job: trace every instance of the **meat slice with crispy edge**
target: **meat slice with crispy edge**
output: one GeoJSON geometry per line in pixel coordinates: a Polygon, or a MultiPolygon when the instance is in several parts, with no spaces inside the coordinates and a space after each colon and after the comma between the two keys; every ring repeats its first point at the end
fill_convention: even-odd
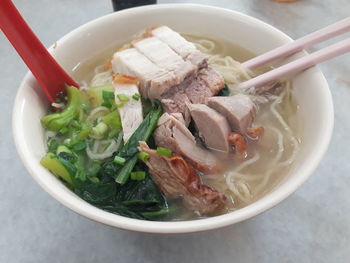
{"type": "Polygon", "coordinates": [[[217,212],[224,207],[227,199],[225,195],[206,185],[201,183],[200,177],[196,173],[186,162],[180,155],[174,154],[170,157],[158,155],[155,150],[150,149],[145,142],[139,142],[139,151],[148,153],[150,157],[146,162],[152,178],[166,197],[182,197],[184,205],[189,209],[202,215],[209,215],[217,212]]]}
{"type": "Polygon", "coordinates": [[[256,106],[252,100],[247,95],[239,94],[234,96],[222,97],[212,97],[207,100],[207,105],[220,113],[226,117],[233,131],[238,132],[242,134],[246,134],[247,130],[251,125],[255,117],[256,113],[256,106]]]}
{"type": "Polygon", "coordinates": [[[122,50],[117,52],[113,55],[112,64],[112,69],[114,73],[119,73],[139,78],[140,84],[140,91],[143,97],[148,98],[148,89],[151,84],[152,80],[167,73],[162,69],[149,60],[149,59],[133,48],[128,49],[122,50]]]}
{"type": "Polygon", "coordinates": [[[218,172],[222,171],[222,165],[218,158],[214,154],[207,150],[197,145],[194,137],[185,125],[185,122],[182,115],[180,119],[178,114],[172,114],[164,113],[159,120],[158,126],[154,132],[153,136],[155,140],[156,146],[164,147],[172,150],[172,151],[182,155],[194,168],[200,171],[205,173],[218,172]]]}
{"type": "Polygon", "coordinates": [[[147,35],[151,35],[159,39],[165,43],[171,48],[185,60],[189,61],[200,69],[200,68],[207,67],[207,63],[208,57],[204,54],[197,50],[194,44],[188,41],[177,32],[173,30],[166,26],[160,26],[147,30],[147,35]]]}
{"type": "Polygon", "coordinates": [[[204,104],[189,104],[188,107],[195,124],[200,135],[204,142],[207,147],[215,150],[227,153],[230,151],[230,146],[228,140],[228,136],[231,130],[226,118],[216,111],[204,104]]]}

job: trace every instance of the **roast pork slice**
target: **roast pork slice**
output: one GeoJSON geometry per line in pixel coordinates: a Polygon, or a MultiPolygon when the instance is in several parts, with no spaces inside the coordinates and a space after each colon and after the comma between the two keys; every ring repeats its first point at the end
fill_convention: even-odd
{"type": "Polygon", "coordinates": [[[150,157],[146,163],[149,168],[150,174],[154,182],[157,184],[164,195],[171,198],[178,197],[182,197],[184,205],[189,209],[202,215],[209,215],[215,213],[225,206],[227,198],[216,190],[206,185],[202,184],[200,178],[181,156],[174,154],[170,157],[167,157],[159,155],[154,150],[150,149],[145,142],[140,142],[139,150],[148,153],[150,157]]]}
{"type": "Polygon", "coordinates": [[[180,121],[177,117],[173,116],[172,114],[164,113],[158,122],[158,126],[153,135],[157,146],[164,147],[170,149],[175,152],[181,155],[195,168],[200,171],[207,173],[213,172],[217,172],[222,170],[222,166],[219,160],[210,151],[203,148],[197,145],[195,139],[191,133],[187,128],[184,123],[184,121],[180,121]]]}
{"type": "Polygon", "coordinates": [[[247,130],[251,125],[255,117],[256,113],[256,107],[253,101],[247,95],[239,94],[234,96],[222,97],[213,97],[209,98],[207,103],[209,107],[214,109],[226,117],[233,131],[236,131],[242,134],[246,134],[247,130]]]}
{"type": "Polygon", "coordinates": [[[133,42],[133,46],[140,52],[150,60],[154,63],[160,67],[171,68],[176,65],[184,63],[184,60],[166,44],[157,38],[155,37],[149,37],[133,42]]]}
{"type": "Polygon", "coordinates": [[[164,75],[154,79],[151,81],[151,85],[148,92],[148,97],[155,99],[160,99],[169,97],[168,94],[176,94],[179,89],[179,86],[182,86],[190,81],[196,73],[191,69],[186,68],[186,63],[183,67],[176,71],[168,71],[168,73],[164,75]]]}
{"type": "Polygon", "coordinates": [[[155,37],[149,37],[141,40],[135,41],[133,44],[135,48],[149,59],[158,66],[170,72],[175,76],[176,80],[175,86],[182,83],[184,79],[196,74],[197,69],[192,63],[188,61],[184,61],[181,56],[180,56],[175,52],[166,44],[157,38],[155,37]]]}
{"type": "Polygon", "coordinates": [[[222,89],[223,89],[225,84],[222,76],[212,68],[208,67],[209,68],[204,68],[199,71],[196,78],[189,84],[185,90],[187,96],[192,103],[197,104],[206,103],[207,99],[215,95],[222,89]]]}
{"type": "Polygon", "coordinates": [[[179,84],[183,81],[184,76],[183,72],[183,68],[176,73],[165,69],[158,66],[134,48],[131,48],[116,52],[113,57],[112,64],[113,72],[133,76],[138,78],[140,82],[140,92],[144,98],[157,99],[161,99],[162,94],[166,92],[171,88],[179,84]]]}
{"type": "Polygon", "coordinates": [[[228,140],[228,136],[231,130],[226,118],[216,111],[204,104],[193,104],[188,106],[193,119],[201,137],[204,141],[207,147],[216,150],[227,153],[230,151],[230,146],[228,140]]]}
{"type": "Polygon", "coordinates": [[[206,55],[197,50],[194,44],[188,41],[177,32],[173,30],[166,26],[160,26],[150,31],[151,35],[159,39],[165,43],[171,48],[185,60],[190,61],[194,65],[199,68],[206,67],[208,58],[206,55]]]}
{"type": "Polygon", "coordinates": [[[185,125],[188,126],[190,122],[191,118],[189,110],[187,106],[187,105],[191,103],[187,96],[183,91],[178,91],[178,92],[171,96],[171,98],[166,99],[162,99],[161,101],[164,111],[170,114],[171,113],[180,113],[182,114],[185,121],[185,125]]]}
{"type": "Polygon", "coordinates": [[[143,97],[148,97],[148,89],[150,85],[152,80],[167,73],[164,69],[162,69],[156,65],[146,57],[134,48],[129,48],[115,53],[112,60],[112,69],[114,73],[119,73],[131,76],[137,77],[140,82],[140,91],[143,97]]]}
{"type": "Polygon", "coordinates": [[[143,116],[141,100],[136,100],[132,99],[132,96],[139,93],[138,86],[139,82],[137,78],[120,74],[115,74],[113,77],[113,86],[115,90],[115,99],[117,103],[120,102],[117,94],[123,94],[129,97],[130,99],[129,101],[124,103],[124,105],[118,108],[121,120],[123,131],[123,139],[125,144],[131,136],[139,126],[143,120],[143,116]]]}

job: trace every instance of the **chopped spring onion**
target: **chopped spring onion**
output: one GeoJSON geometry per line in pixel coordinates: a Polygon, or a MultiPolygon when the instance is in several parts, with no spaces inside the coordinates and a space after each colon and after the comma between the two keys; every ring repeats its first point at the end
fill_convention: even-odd
{"type": "Polygon", "coordinates": [[[68,149],[69,148],[64,145],[59,145],[57,148],[56,153],[57,155],[62,152],[65,152],[71,154],[72,152],[68,149]]]}
{"type": "Polygon", "coordinates": [[[156,151],[158,155],[169,157],[172,155],[172,151],[169,149],[161,147],[157,147],[156,151]]]}
{"type": "Polygon", "coordinates": [[[143,180],[145,178],[146,174],[144,171],[138,171],[136,172],[131,172],[131,174],[130,175],[132,180],[143,180]]]}
{"type": "Polygon", "coordinates": [[[114,99],[115,97],[114,93],[110,91],[107,91],[103,90],[102,92],[102,96],[105,101],[108,101],[110,99],[114,99]]]}
{"type": "Polygon", "coordinates": [[[112,106],[112,104],[108,102],[105,101],[100,105],[107,108],[111,108],[112,106]]]}
{"type": "Polygon", "coordinates": [[[82,140],[86,139],[89,135],[90,131],[90,128],[88,127],[84,127],[77,135],[77,139],[82,140]]]}
{"type": "Polygon", "coordinates": [[[148,161],[148,160],[150,157],[148,153],[144,152],[139,152],[138,156],[139,160],[143,161],[144,162],[148,161]]]}
{"type": "Polygon", "coordinates": [[[119,156],[115,156],[114,161],[116,163],[121,165],[125,164],[126,160],[125,158],[119,156]]]}
{"type": "Polygon", "coordinates": [[[96,125],[96,126],[92,128],[92,133],[97,136],[101,137],[104,136],[108,129],[108,126],[103,122],[101,122],[96,125]]]}
{"type": "Polygon", "coordinates": [[[118,102],[120,103],[116,103],[116,107],[119,108],[119,107],[123,107],[125,103],[123,102],[118,102]]]}
{"type": "Polygon", "coordinates": [[[128,102],[130,99],[127,95],[123,94],[118,94],[117,96],[121,102],[128,102]]]}
{"type": "Polygon", "coordinates": [[[142,96],[138,93],[135,93],[132,97],[133,99],[138,101],[141,97],[142,96]]]}

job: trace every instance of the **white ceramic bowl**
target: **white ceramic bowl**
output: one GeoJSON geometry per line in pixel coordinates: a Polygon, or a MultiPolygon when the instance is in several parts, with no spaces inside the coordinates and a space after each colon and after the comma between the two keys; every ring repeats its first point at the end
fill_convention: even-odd
{"type": "MultiPolygon", "coordinates": [[[[40,123],[40,118],[46,113],[48,102],[30,72],[26,75],[19,89],[15,102],[13,114],[13,133],[18,152],[25,166],[36,181],[51,195],[60,202],[74,211],[93,220],[112,226],[124,229],[143,232],[160,233],[184,233],[210,230],[230,225],[252,217],[272,207],[283,200],[298,188],[313,172],[323,156],[328,146],[331,137],[333,126],[333,108],[331,95],[326,81],[319,69],[313,68],[304,72],[293,79],[294,93],[300,106],[300,119],[302,123],[302,148],[298,159],[291,170],[273,191],[254,203],[242,209],[223,215],[200,220],[176,222],[160,222],[142,221],[116,215],[101,210],[85,202],[69,190],[54,176],[38,163],[45,153],[44,133],[40,123]]],[[[65,69],[69,72],[80,62],[111,45],[119,43],[131,38],[134,34],[150,26],[165,24],[178,31],[198,35],[226,40],[244,47],[254,53],[259,54],[291,41],[290,37],[273,27],[256,19],[240,13],[223,9],[205,6],[180,4],[175,5],[170,4],[140,7],[115,13],[99,18],[76,29],[59,40],[56,48],[50,48],[51,52],[65,69]]]]}

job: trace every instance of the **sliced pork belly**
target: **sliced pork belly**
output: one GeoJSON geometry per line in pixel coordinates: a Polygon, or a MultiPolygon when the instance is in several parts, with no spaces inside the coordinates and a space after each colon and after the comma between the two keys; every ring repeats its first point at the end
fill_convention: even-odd
{"type": "Polygon", "coordinates": [[[128,140],[138,127],[141,123],[143,121],[143,117],[141,100],[136,100],[132,99],[132,96],[137,93],[139,93],[138,86],[139,82],[137,78],[120,74],[115,74],[113,77],[113,86],[115,90],[115,99],[117,103],[120,102],[117,95],[119,94],[123,94],[129,97],[130,99],[129,101],[124,103],[124,105],[118,108],[120,115],[123,131],[123,139],[126,143],[128,140]]]}
{"type": "Polygon", "coordinates": [[[191,75],[195,76],[197,68],[188,61],[185,61],[166,44],[157,38],[153,37],[149,37],[134,42],[133,46],[140,52],[155,64],[170,73],[152,81],[152,84],[148,93],[149,97],[154,98],[160,99],[169,89],[176,86],[180,84],[187,78],[191,77],[191,75]],[[168,79],[166,84],[164,84],[164,78],[168,79]]]}
{"type": "Polygon", "coordinates": [[[194,65],[200,68],[206,67],[208,58],[206,55],[197,50],[194,44],[188,41],[177,32],[173,30],[166,26],[161,26],[156,28],[149,31],[150,34],[164,42],[185,60],[190,61],[194,65]]]}
{"type": "Polygon", "coordinates": [[[211,97],[217,94],[220,90],[224,88],[225,83],[223,77],[217,72],[213,69],[209,67],[200,70],[197,75],[196,79],[191,82],[185,90],[186,94],[191,102],[195,104],[206,103],[207,98],[211,97]]]}
{"type": "Polygon", "coordinates": [[[112,60],[112,68],[114,73],[119,73],[131,76],[137,77],[140,82],[140,91],[143,96],[147,98],[148,96],[148,88],[151,84],[151,81],[156,78],[167,73],[162,69],[149,60],[149,59],[133,48],[129,48],[115,53],[112,60]]]}
{"type": "MultiPolygon", "coordinates": [[[[160,66],[159,66],[153,62],[147,57],[134,48],[130,48],[115,53],[112,62],[113,73],[119,73],[137,77],[140,81],[140,91],[143,97],[153,99],[161,99],[163,94],[169,91],[173,87],[180,85],[185,79],[192,75],[195,75],[196,69],[193,65],[182,60],[182,58],[176,55],[183,63],[177,64],[170,64],[166,67],[162,58],[158,60],[160,66]]],[[[143,43],[146,39],[135,43],[143,43]]],[[[155,54],[151,56],[155,59],[155,54]]],[[[166,45],[160,41],[159,42],[166,45]]]]}
{"type": "MultiPolygon", "coordinates": [[[[150,60],[154,63],[160,67],[170,70],[178,69],[179,66],[183,66],[189,63],[184,61],[181,56],[180,56],[175,52],[165,43],[155,37],[149,37],[133,42],[133,46],[140,52],[150,60]]],[[[190,64],[191,68],[195,67],[191,64],[190,64]]]]}
{"type": "Polygon", "coordinates": [[[187,128],[184,121],[178,119],[178,115],[174,116],[172,114],[164,113],[161,117],[158,123],[158,126],[153,135],[157,146],[164,147],[172,150],[172,151],[182,155],[192,166],[198,170],[206,173],[213,172],[219,172],[222,168],[221,164],[217,158],[210,151],[200,147],[196,143],[195,139],[191,133],[187,128]]]}
{"type": "Polygon", "coordinates": [[[176,75],[172,72],[166,72],[168,73],[152,80],[150,88],[148,90],[148,98],[155,99],[162,99],[164,95],[165,94],[174,88],[181,83],[184,79],[178,74],[176,75]]]}
{"type": "Polygon", "coordinates": [[[226,117],[233,131],[236,131],[242,134],[246,134],[247,130],[251,125],[255,117],[256,113],[256,107],[253,101],[248,96],[241,94],[238,95],[225,97],[212,97],[208,99],[208,106],[214,109],[226,117]]]}
{"type": "Polygon", "coordinates": [[[146,164],[149,168],[151,177],[166,197],[172,198],[182,196],[184,204],[187,208],[202,215],[206,215],[214,213],[224,207],[227,199],[223,194],[208,186],[201,183],[200,178],[181,156],[174,154],[170,157],[167,157],[159,155],[154,150],[150,149],[145,142],[140,142],[139,150],[148,153],[150,157],[146,164]]]}
{"type": "Polygon", "coordinates": [[[228,136],[231,130],[226,118],[216,111],[204,104],[193,104],[188,106],[193,119],[201,137],[204,141],[207,147],[213,149],[224,152],[228,153],[230,150],[230,146],[228,140],[228,136]]]}

